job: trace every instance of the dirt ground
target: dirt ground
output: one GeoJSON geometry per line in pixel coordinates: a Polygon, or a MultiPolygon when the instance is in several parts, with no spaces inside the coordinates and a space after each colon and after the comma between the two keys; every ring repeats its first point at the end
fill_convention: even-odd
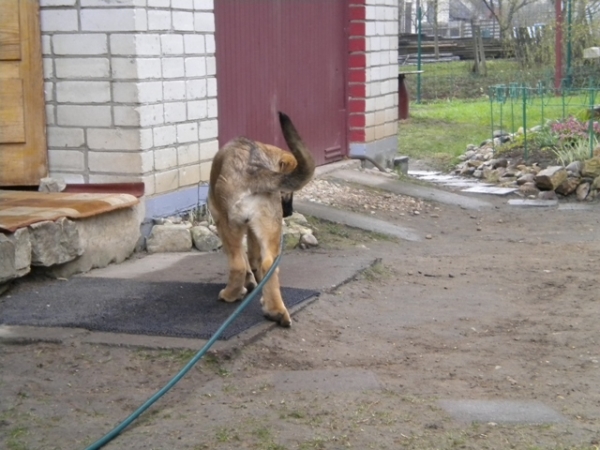
{"type": "MultiPolygon", "coordinates": [[[[505,198],[485,198],[497,208],[480,212],[432,203],[419,204],[419,214],[373,209],[372,216],[415,229],[428,238],[420,242],[390,241],[338,226],[317,223],[322,250],[358,246],[382,262],[294,314],[295,325],[290,329],[272,328],[249,345],[209,354],[178,385],[105,449],[114,449],[398,449],[598,449],[600,440],[600,297],[599,288],[600,242],[599,205],[588,211],[508,207],[505,198]],[[459,421],[439,402],[457,400],[513,400],[538,402],[560,414],[565,421],[539,424],[459,421]]],[[[74,341],[68,344],[38,343],[0,345],[0,448],[13,450],[36,449],[83,449],[105,434],[167,382],[195,352],[88,345],[74,341]]],[[[374,198],[386,195],[372,191],[374,198]]]]}

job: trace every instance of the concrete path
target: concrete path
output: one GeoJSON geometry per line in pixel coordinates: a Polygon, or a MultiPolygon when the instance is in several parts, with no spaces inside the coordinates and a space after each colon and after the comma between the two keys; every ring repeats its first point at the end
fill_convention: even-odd
{"type": "Polygon", "coordinates": [[[491,203],[475,198],[465,196],[430,187],[422,186],[400,180],[391,180],[387,178],[362,172],[342,169],[330,173],[329,176],[346,181],[356,183],[381,189],[402,195],[405,195],[445,204],[454,205],[467,209],[479,210],[494,207],[491,203]]]}

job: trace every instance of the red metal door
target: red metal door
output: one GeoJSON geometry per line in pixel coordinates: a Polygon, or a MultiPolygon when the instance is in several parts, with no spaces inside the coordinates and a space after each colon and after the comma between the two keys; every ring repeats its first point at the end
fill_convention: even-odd
{"type": "Polygon", "coordinates": [[[235,136],[243,136],[285,148],[277,118],[277,110],[285,111],[292,119],[319,165],[341,159],[347,152],[345,85],[347,49],[346,28],[346,2],[342,0],[219,0],[214,2],[216,19],[216,47],[219,123],[219,139],[221,146],[235,136]]]}

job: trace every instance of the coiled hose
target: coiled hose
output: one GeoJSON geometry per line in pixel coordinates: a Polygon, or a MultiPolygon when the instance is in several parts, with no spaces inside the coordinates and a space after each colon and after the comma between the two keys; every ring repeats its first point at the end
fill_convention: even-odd
{"type": "Polygon", "coordinates": [[[207,342],[185,366],[162,388],[153,395],[135,411],[112,430],[93,444],[86,448],[86,450],[96,450],[101,448],[115,438],[122,432],[142,414],[184,377],[189,370],[203,357],[210,348],[218,339],[223,332],[243,311],[247,307],[264,285],[270,278],[278,265],[280,260],[283,247],[283,234],[280,243],[280,252],[265,276],[253,291],[245,297],[238,307],[225,321],[207,342]]]}

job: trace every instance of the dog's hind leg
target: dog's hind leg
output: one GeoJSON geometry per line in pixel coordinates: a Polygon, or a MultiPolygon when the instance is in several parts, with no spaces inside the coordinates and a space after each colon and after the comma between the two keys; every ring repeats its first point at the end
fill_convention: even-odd
{"type": "Polygon", "coordinates": [[[247,257],[244,251],[242,241],[245,233],[245,229],[241,227],[231,227],[221,226],[217,223],[218,232],[223,244],[223,248],[228,258],[229,268],[229,279],[226,287],[219,292],[219,299],[228,302],[233,302],[242,299],[248,291],[246,287],[247,272],[249,267],[247,257]]]}
{"type": "MultiPolygon", "coordinates": [[[[260,242],[261,258],[261,263],[257,279],[262,279],[271,267],[275,259],[281,250],[280,246],[281,224],[281,217],[277,220],[263,220],[250,226],[254,226],[256,235],[260,242]]],[[[276,268],[271,277],[264,286],[261,301],[263,312],[265,317],[276,322],[283,327],[290,327],[292,322],[288,311],[286,308],[281,295],[279,279],[279,268],[276,268]]]]}
{"type": "Polygon", "coordinates": [[[261,265],[261,248],[258,239],[250,226],[247,233],[247,252],[249,268],[249,273],[246,278],[246,286],[249,291],[256,287],[257,283],[261,281],[262,277],[261,271],[259,270],[261,265]]]}

